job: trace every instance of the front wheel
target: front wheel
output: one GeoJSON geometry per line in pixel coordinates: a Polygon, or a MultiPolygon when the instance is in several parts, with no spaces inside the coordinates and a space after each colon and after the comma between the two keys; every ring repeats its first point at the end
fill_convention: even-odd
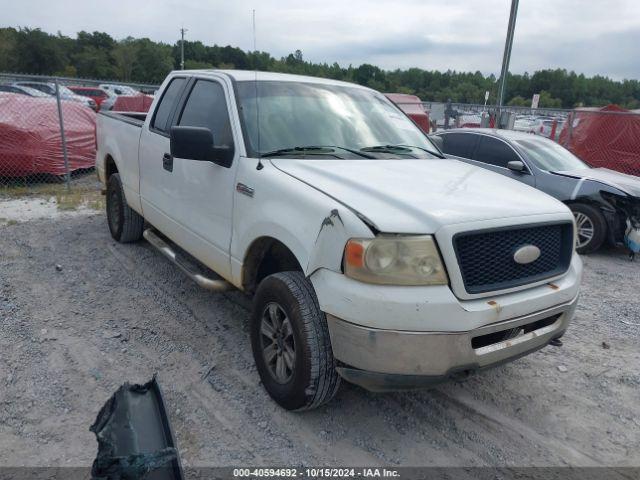
{"type": "Polygon", "coordinates": [[[251,341],[254,358],[262,383],[269,394],[279,405],[288,410],[304,410],[316,408],[330,401],[338,390],[340,379],[336,371],[325,314],[321,311],[312,285],[301,272],[281,272],[267,277],[261,282],[255,295],[251,326],[251,341]]]}
{"type": "Polygon", "coordinates": [[[586,204],[574,204],[569,206],[573,213],[576,223],[577,230],[576,247],[577,252],[581,254],[591,253],[597,250],[603,243],[606,237],[607,229],[607,224],[603,215],[599,209],[593,206],[586,204]]]}

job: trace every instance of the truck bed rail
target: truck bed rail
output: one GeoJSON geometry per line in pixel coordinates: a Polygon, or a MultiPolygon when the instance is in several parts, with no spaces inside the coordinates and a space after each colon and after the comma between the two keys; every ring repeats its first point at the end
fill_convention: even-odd
{"type": "Polygon", "coordinates": [[[142,128],[147,116],[147,112],[123,112],[103,111],[99,111],[98,114],[107,116],[142,128]]]}

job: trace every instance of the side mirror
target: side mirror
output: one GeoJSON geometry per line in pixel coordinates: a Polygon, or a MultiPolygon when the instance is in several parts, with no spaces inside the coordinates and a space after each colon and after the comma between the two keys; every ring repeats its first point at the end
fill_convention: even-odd
{"type": "Polygon", "coordinates": [[[227,168],[231,166],[234,154],[234,147],[224,146],[214,147],[213,135],[210,129],[202,127],[182,126],[172,126],[170,133],[170,149],[172,157],[201,161],[209,161],[227,168]]]}
{"type": "Polygon", "coordinates": [[[507,165],[507,168],[513,171],[521,173],[525,173],[526,172],[526,168],[523,162],[518,160],[514,161],[509,161],[507,165]]]}
{"type": "Polygon", "coordinates": [[[441,151],[443,151],[444,147],[444,139],[439,135],[429,135],[428,137],[437,148],[441,151]]]}

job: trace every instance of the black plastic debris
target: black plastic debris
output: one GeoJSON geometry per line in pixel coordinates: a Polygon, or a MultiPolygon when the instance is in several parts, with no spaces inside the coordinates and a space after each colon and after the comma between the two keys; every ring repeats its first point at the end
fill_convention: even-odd
{"type": "Polygon", "coordinates": [[[154,375],[151,381],[143,385],[125,383],[113,395],[102,408],[90,430],[95,433],[98,443],[98,452],[92,466],[92,479],[117,480],[136,480],[140,479],[157,480],[183,480],[183,474],[179,456],[169,422],[160,388],[154,375]]]}

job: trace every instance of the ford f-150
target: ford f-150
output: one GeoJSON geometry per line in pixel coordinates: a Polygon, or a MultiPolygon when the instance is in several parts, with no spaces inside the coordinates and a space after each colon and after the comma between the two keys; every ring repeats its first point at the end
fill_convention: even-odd
{"type": "Polygon", "coordinates": [[[148,114],[100,112],[97,124],[97,172],[106,189],[107,224],[114,239],[123,243],[146,239],[197,283],[214,292],[235,288],[254,296],[250,332],[253,355],[265,390],[285,409],[300,410],[321,406],[335,395],[341,379],[378,391],[419,387],[509,361],[541,348],[563,335],[575,312],[581,275],[581,260],[575,252],[575,226],[571,210],[552,197],[506,177],[460,161],[446,159],[425,134],[382,94],[361,86],[333,80],[262,72],[204,70],[172,72],[165,80],[148,114]]]}

